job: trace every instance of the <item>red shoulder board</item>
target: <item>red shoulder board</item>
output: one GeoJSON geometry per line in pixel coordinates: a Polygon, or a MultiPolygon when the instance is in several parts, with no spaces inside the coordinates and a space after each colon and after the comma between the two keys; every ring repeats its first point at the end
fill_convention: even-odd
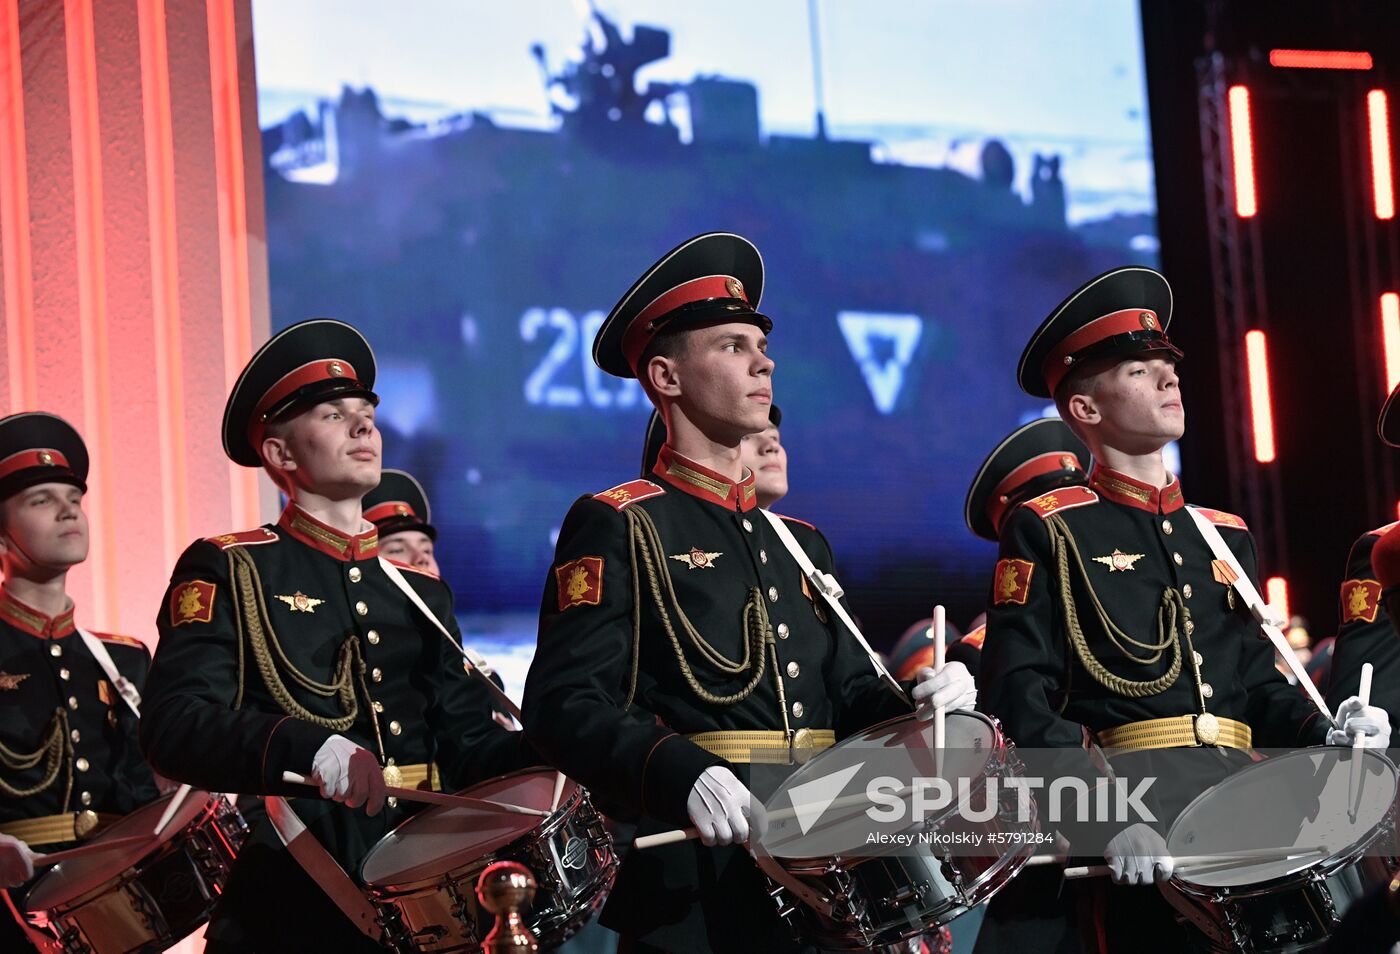
{"type": "Polygon", "coordinates": [[[812,524],[801,519],[781,514],[776,514],[783,520],[802,525],[816,532],[817,528],[812,524]]]}
{"type": "Polygon", "coordinates": [[[265,527],[260,527],[245,531],[229,533],[207,538],[206,540],[224,550],[237,546],[249,546],[274,542],[279,539],[278,535],[273,531],[265,527]]]}
{"type": "Polygon", "coordinates": [[[1211,524],[1243,530],[1248,530],[1243,519],[1235,515],[1225,512],[1203,507],[1193,508],[1207,519],[1211,524]]]}
{"type": "Polygon", "coordinates": [[[1058,489],[1024,502],[1021,506],[1032,510],[1043,518],[1057,512],[1089,505],[1098,502],[1099,496],[1087,487],[1073,486],[1058,489]]]}
{"type": "Polygon", "coordinates": [[[440,576],[430,571],[396,560],[389,558],[385,558],[397,568],[423,575],[435,580],[440,580],[440,576]]]}
{"type": "Polygon", "coordinates": [[[986,627],[984,625],[975,628],[963,636],[959,642],[980,650],[982,649],[986,633],[986,627]]]}
{"type": "Polygon", "coordinates": [[[145,644],[141,640],[131,637],[121,635],[93,632],[92,635],[96,636],[101,641],[110,643],[138,648],[145,648],[145,644]]]}
{"type": "Polygon", "coordinates": [[[594,495],[595,499],[607,504],[619,512],[629,505],[639,501],[664,494],[665,490],[660,486],[648,480],[638,479],[617,486],[594,495]]]}
{"type": "Polygon", "coordinates": [[[1383,526],[1367,532],[1367,533],[1362,536],[1374,536],[1378,537],[1382,536],[1388,531],[1400,525],[1400,520],[1383,526]]]}

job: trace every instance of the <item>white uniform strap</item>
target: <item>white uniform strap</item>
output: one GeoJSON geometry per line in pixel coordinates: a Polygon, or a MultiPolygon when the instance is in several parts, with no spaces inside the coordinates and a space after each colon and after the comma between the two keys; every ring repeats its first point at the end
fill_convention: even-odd
{"type": "Polygon", "coordinates": [[[1187,509],[1201,534],[1207,543],[1216,559],[1227,564],[1231,569],[1235,578],[1232,584],[1301,687],[1305,690],[1329,724],[1333,721],[1325,701],[1280,629],[1270,619],[1267,605],[1255,588],[1233,552],[1228,546],[1214,524],[1193,506],[1188,505],[1187,509]]]}
{"type": "Polygon", "coordinates": [[[833,575],[822,571],[816,567],[780,517],[761,507],[760,511],[765,516],[779,538],[798,565],[810,586],[818,592],[858,642],[867,655],[876,671],[887,686],[903,699],[910,701],[906,692],[891,675],[839,601],[843,592],[833,575]]]}
{"type": "Polygon", "coordinates": [[[452,645],[460,652],[469,664],[469,671],[477,675],[488,687],[497,700],[510,714],[523,723],[519,708],[490,677],[493,670],[484,658],[455,638],[393,563],[382,556],[377,559],[385,573],[442,635],[452,645]]]}
{"type": "Polygon", "coordinates": [[[139,720],[141,696],[133,683],[120,673],[110,655],[101,640],[85,630],[79,628],[78,632],[89,651],[130,709],[139,720]]]}

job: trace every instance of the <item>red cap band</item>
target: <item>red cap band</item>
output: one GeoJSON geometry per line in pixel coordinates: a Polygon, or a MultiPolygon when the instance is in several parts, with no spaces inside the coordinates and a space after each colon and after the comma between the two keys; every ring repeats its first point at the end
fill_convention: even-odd
{"type": "Polygon", "coordinates": [[[714,299],[735,298],[748,301],[742,282],[731,276],[713,275],[689,280],[660,295],[638,313],[623,334],[622,351],[629,365],[635,372],[637,363],[655,331],[648,326],[653,320],[690,303],[714,299]]]}
{"type": "Polygon", "coordinates": [[[0,480],[22,470],[43,467],[51,467],[71,470],[70,464],[64,455],[56,449],[42,448],[32,448],[12,454],[0,461],[0,480]]]}
{"type": "Polygon", "coordinates": [[[417,515],[413,509],[406,501],[386,501],[378,504],[363,513],[364,518],[373,523],[396,517],[410,517],[418,520],[417,515]]]}
{"type": "Polygon", "coordinates": [[[300,366],[282,377],[269,389],[255,407],[248,426],[249,441],[257,451],[266,427],[265,414],[302,388],[320,381],[344,379],[352,382],[357,380],[356,370],[347,360],[331,358],[312,361],[300,366]]]}
{"type": "Polygon", "coordinates": [[[1046,358],[1042,366],[1042,372],[1052,396],[1059,384],[1073,367],[1073,362],[1065,362],[1067,358],[1101,341],[1116,335],[1139,331],[1162,331],[1156,313],[1139,307],[1117,311],[1090,321],[1068,336],[1055,347],[1046,358]]]}
{"type": "Polygon", "coordinates": [[[1034,478],[1057,471],[1081,467],[1078,458],[1068,451],[1054,451],[1036,456],[1016,467],[998,483],[989,496],[986,506],[986,513],[993,526],[999,529],[1001,519],[1008,505],[1010,493],[1034,478]]]}

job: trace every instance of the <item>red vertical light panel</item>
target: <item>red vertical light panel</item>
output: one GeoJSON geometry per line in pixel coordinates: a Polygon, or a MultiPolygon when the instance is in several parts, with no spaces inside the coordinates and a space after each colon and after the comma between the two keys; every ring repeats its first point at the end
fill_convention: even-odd
{"type": "Polygon", "coordinates": [[[103,213],[102,148],[100,134],[96,54],[91,0],[65,0],[64,14],[74,185],[74,202],[78,289],[78,319],[82,352],[82,378],[85,438],[92,460],[87,507],[93,528],[91,562],[95,625],[113,629],[118,615],[118,583],[115,569],[117,545],[113,515],[113,453],[109,387],[109,364],[103,213]]]}
{"type": "Polygon", "coordinates": [[[1242,218],[1253,217],[1257,211],[1254,172],[1250,102],[1249,91],[1245,86],[1235,85],[1228,90],[1236,207],[1237,215],[1242,218]]]}
{"type": "Polygon", "coordinates": [[[1272,66],[1290,68],[1357,70],[1370,70],[1373,64],[1371,53],[1359,51],[1302,50],[1276,49],[1270,51],[1269,61],[1272,66]]]}
{"type": "Polygon", "coordinates": [[[1291,617],[1287,581],[1282,577],[1270,577],[1266,582],[1266,600],[1282,619],[1286,625],[1291,617]]]}
{"type": "Polygon", "coordinates": [[[1245,337],[1247,372],[1249,385],[1250,405],[1256,460],[1261,463],[1271,463],[1276,457],[1267,352],[1267,341],[1264,331],[1255,330],[1247,332],[1245,337]]]}
{"type": "Polygon", "coordinates": [[[38,408],[35,360],[32,261],[29,225],[30,219],[19,18],[17,0],[0,0],[0,250],[4,257],[4,284],[9,408],[0,409],[5,413],[38,408]]]}
{"type": "Polygon", "coordinates": [[[1380,308],[1387,395],[1400,384],[1400,295],[1394,292],[1388,292],[1380,295],[1380,308]]]}
{"type": "Polygon", "coordinates": [[[140,42],[149,225],[151,246],[158,423],[162,451],[160,470],[164,502],[165,564],[173,566],[188,536],[188,486],[185,459],[185,403],[178,275],[178,240],[176,228],[175,164],[164,0],[137,0],[140,42]]]}
{"type": "MultiPolygon", "coordinates": [[[[251,312],[244,155],[243,150],[236,22],[234,0],[208,0],[207,5],[219,226],[224,358],[227,389],[231,390],[240,371],[252,354],[251,312]]],[[[252,526],[258,523],[258,470],[230,463],[231,512],[235,526],[252,526]]]]}
{"type": "Polygon", "coordinates": [[[1388,97],[1384,91],[1379,89],[1368,92],[1367,107],[1369,121],[1371,169],[1372,173],[1375,213],[1378,219],[1387,220],[1394,218],[1395,211],[1388,116],[1388,97]]]}

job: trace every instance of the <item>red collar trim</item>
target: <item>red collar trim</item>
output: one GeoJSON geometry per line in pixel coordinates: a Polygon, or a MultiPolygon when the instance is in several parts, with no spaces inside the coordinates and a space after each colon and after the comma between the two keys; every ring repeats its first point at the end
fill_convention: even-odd
{"type": "Polygon", "coordinates": [[[1175,475],[1165,488],[1157,488],[1095,463],[1091,469],[1089,477],[1089,486],[1106,498],[1120,504],[1155,514],[1170,513],[1183,508],[1185,503],[1179,480],[1175,475]]]}
{"type": "Polygon", "coordinates": [[[677,453],[668,445],[664,445],[660,451],[654,473],[672,486],[692,496],[742,512],[747,512],[757,507],[756,489],[754,477],[751,471],[746,471],[744,478],[738,483],[677,453]]]}
{"type": "Polygon", "coordinates": [[[33,636],[45,639],[56,639],[65,637],[75,632],[74,617],[74,610],[72,606],[56,616],[51,618],[16,599],[6,590],[0,587],[0,619],[33,636]]]}
{"type": "Polygon", "coordinates": [[[289,504],[279,517],[278,525],[294,538],[339,560],[346,562],[371,558],[377,555],[379,544],[379,532],[377,527],[351,537],[315,519],[294,504],[289,504]]]}

